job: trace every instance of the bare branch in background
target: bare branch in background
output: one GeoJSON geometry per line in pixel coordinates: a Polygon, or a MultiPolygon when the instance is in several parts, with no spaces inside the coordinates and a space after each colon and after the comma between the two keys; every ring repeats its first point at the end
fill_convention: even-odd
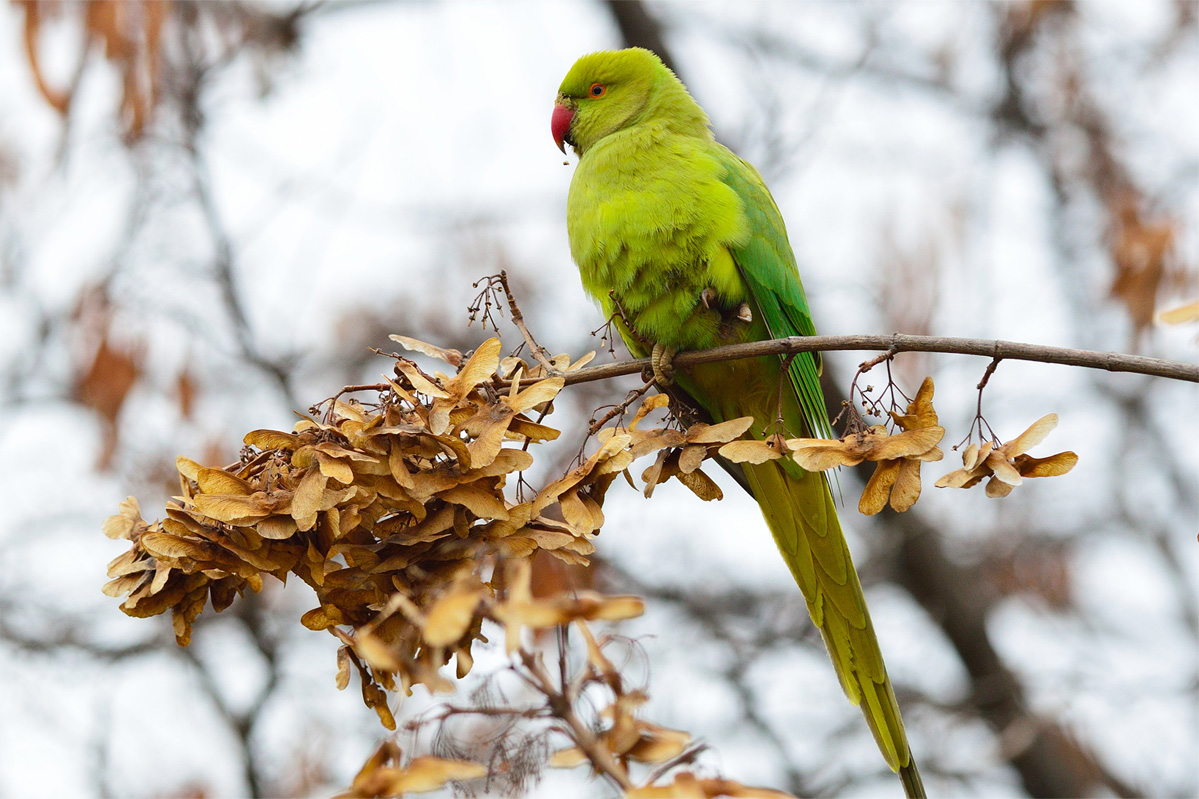
{"type": "Polygon", "coordinates": [[[670,48],[665,44],[662,25],[640,0],[603,0],[616,22],[622,38],[628,46],[636,46],[645,48],[659,55],[665,65],[677,74],[670,48]]]}

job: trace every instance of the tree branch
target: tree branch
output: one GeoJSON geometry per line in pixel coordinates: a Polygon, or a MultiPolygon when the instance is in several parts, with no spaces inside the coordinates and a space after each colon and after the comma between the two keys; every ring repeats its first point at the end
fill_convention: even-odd
{"type": "Polygon", "coordinates": [[[587,757],[596,771],[602,773],[626,792],[634,787],[625,769],[608,747],[602,745],[583,720],[579,718],[574,709],[571,697],[567,696],[566,687],[558,689],[537,656],[521,648],[517,654],[532,678],[534,686],[546,696],[553,715],[565,724],[569,737],[587,757]]]}
{"type": "Polygon", "coordinates": [[[607,5],[624,39],[629,46],[639,46],[650,50],[659,56],[667,67],[677,72],[671,54],[664,41],[661,23],[648,10],[642,3],[623,0],[607,0],[607,5]]]}
{"type": "MultiPolygon", "coordinates": [[[[994,340],[931,336],[919,336],[897,333],[886,335],[797,336],[730,345],[703,350],[681,352],[672,360],[675,368],[685,368],[701,364],[765,356],[820,351],[886,350],[890,355],[902,352],[932,352],[981,356],[999,360],[1020,360],[1141,374],[1199,383],[1199,365],[1113,352],[1103,352],[994,340]]],[[[562,375],[567,385],[611,378],[640,372],[650,368],[650,358],[582,368],[562,375]]]]}

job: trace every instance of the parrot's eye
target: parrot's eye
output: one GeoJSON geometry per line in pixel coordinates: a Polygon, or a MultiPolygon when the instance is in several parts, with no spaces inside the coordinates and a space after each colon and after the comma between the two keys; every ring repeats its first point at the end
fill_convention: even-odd
{"type": "Polygon", "coordinates": [[[603,84],[595,83],[590,86],[590,95],[594,98],[602,97],[606,92],[606,88],[603,84]]]}

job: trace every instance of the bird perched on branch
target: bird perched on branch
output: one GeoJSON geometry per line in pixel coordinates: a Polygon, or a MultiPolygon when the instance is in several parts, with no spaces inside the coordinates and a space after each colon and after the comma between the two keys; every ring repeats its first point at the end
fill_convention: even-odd
{"type": "MultiPolygon", "coordinates": [[[[753,340],[815,334],[810,311],[780,213],[757,169],[714,140],[706,115],[675,75],[650,51],[636,48],[593,53],[578,59],[561,84],[552,115],[552,133],[560,150],[570,143],[579,157],[567,200],[570,246],[586,291],[601,304],[635,357],[652,357],[656,380],[687,398],[716,422],[753,415],[752,435],[763,439],[774,433],[832,436],[819,382],[820,357],[805,352],[785,361],[772,357],[700,365],[675,372],[670,362],[675,352],[753,340]]],[[[789,458],[729,467],[757,500],[782,555],[804,595],[811,618],[821,632],[846,695],[861,708],[888,765],[899,773],[908,797],[925,795],[861,588],[824,474],[806,472],[789,458]]]]}

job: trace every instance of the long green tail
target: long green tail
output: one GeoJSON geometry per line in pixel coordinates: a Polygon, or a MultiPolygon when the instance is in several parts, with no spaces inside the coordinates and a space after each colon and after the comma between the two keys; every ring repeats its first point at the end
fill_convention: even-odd
{"type": "Polygon", "coordinates": [[[909,749],[903,723],[856,572],[837,515],[831,492],[823,475],[807,473],[790,474],[777,460],[757,465],[745,465],[746,477],[786,562],[805,597],[812,620],[820,630],[845,693],[852,703],[859,705],[885,759],[892,770],[899,773],[907,797],[925,797],[919,772],[909,749]]]}

